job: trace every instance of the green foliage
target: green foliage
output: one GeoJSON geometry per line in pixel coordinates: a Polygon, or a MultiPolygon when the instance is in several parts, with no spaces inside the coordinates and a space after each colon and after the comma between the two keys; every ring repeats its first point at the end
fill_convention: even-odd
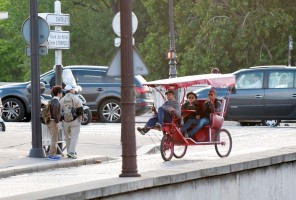
{"type": "MultiPolygon", "coordinates": [[[[288,46],[288,39],[289,35],[296,37],[295,18],[296,2],[291,0],[261,0],[257,1],[249,0],[226,0],[222,1],[214,0],[174,0],[174,20],[176,35],[177,65],[178,76],[207,73],[214,67],[218,67],[222,73],[232,72],[239,69],[257,65],[280,64],[287,64],[288,46]]],[[[63,65],[87,64],[92,65],[108,65],[115,53],[114,40],[117,36],[113,33],[112,26],[113,17],[119,10],[120,0],[61,0],[62,13],[70,14],[71,25],[61,29],[70,31],[70,50],[63,50],[63,65]]],[[[150,73],[145,79],[152,80],[169,77],[169,69],[168,62],[165,58],[165,53],[169,48],[169,15],[168,0],[132,0],[132,10],[136,15],[139,22],[137,31],[133,36],[135,40],[135,44],[149,69],[150,73]]],[[[0,21],[0,81],[22,81],[30,79],[30,57],[25,56],[25,43],[22,37],[21,28],[23,22],[29,15],[30,0],[1,0],[0,5],[0,10],[5,10],[9,12],[9,19],[0,21]]],[[[49,55],[40,57],[40,70],[42,74],[52,68],[55,63],[55,50],[49,50],[49,55]]],[[[38,12],[54,13],[54,0],[38,0],[38,12]]],[[[292,50],[292,63],[295,64],[295,54],[292,50]]]]}
{"type": "Polygon", "coordinates": [[[287,44],[289,35],[295,33],[295,29],[291,25],[295,21],[291,7],[295,7],[296,3],[290,3],[286,4],[286,1],[249,1],[251,0],[237,1],[233,0],[223,1],[201,0],[190,6],[188,2],[180,1],[176,7],[176,23],[178,27],[179,39],[178,44],[181,62],[179,66],[182,75],[190,74],[209,73],[212,67],[217,67],[224,73],[232,72],[241,68],[246,68],[256,65],[283,64],[287,64],[287,44]],[[184,7],[190,7],[189,10],[184,11],[184,7]]]}

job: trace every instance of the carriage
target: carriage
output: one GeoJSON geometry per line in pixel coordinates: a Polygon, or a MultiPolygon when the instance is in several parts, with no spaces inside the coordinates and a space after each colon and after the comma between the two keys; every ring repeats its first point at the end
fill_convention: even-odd
{"type": "MultiPolygon", "coordinates": [[[[178,91],[181,106],[184,102],[184,99],[188,88],[192,86],[203,85],[203,86],[208,85],[214,88],[221,87],[229,87],[230,91],[227,97],[220,99],[222,107],[222,112],[211,113],[210,118],[210,124],[201,129],[191,138],[184,137],[180,130],[182,123],[182,118],[194,111],[192,110],[181,110],[181,117],[177,117],[172,114],[172,122],[163,124],[162,128],[163,136],[161,141],[160,148],[161,155],[164,160],[167,161],[171,160],[173,156],[176,158],[182,158],[186,153],[188,146],[193,145],[214,145],[217,154],[221,157],[226,157],[230,154],[232,147],[232,139],[229,131],[223,128],[222,127],[224,121],[224,117],[227,111],[227,104],[229,100],[231,92],[231,88],[235,85],[235,76],[231,74],[206,74],[202,75],[197,75],[180,77],[147,82],[145,85],[156,90],[165,100],[165,98],[161,91],[173,90],[178,91]]],[[[205,100],[206,99],[197,99],[198,103],[202,106],[205,100]]]]}

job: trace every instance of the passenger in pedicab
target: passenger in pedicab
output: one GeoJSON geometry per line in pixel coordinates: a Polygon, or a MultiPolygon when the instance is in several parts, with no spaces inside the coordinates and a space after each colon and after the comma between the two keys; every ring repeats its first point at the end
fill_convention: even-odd
{"type": "Polygon", "coordinates": [[[181,113],[180,109],[180,105],[178,101],[175,100],[175,96],[174,92],[169,90],[165,94],[167,97],[167,101],[160,107],[158,109],[157,115],[149,119],[148,121],[143,128],[139,127],[137,127],[137,130],[143,135],[144,135],[151,129],[155,128],[160,131],[162,130],[162,127],[164,123],[168,123],[172,122],[172,117],[171,113],[173,113],[175,116],[180,117],[181,113]]]}
{"type": "Polygon", "coordinates": [[[181,108],[181,110],[195,110],[195,112],[185,113],[183,118],[183,122],[185,123],[190,119],[194,119],[199,120],[201,115],[201,109],[197,101],[197,96],[195,93],[191,92],[188,92],[186,96],[187,100],[186,103],[183,104],[181,108]]]}
{"type": "Polygon", "coordinates": [[[210,113],[219,112],[223,111],[222,110],[222,106],[221,103],[216,97],[216,91],[213,89],[211,89],[208,93],[208,98],[204,103],[203,107],[203,111],[202,118],[198,120],[196,119],[190,119],[185,123],[181,129],[181,131],[187,139],[191,137],[195,134],[204,126],[209,125],[210,121],[210,113]],[[197,125],[189,131],[188,130],[192,125],[197,125]]]}

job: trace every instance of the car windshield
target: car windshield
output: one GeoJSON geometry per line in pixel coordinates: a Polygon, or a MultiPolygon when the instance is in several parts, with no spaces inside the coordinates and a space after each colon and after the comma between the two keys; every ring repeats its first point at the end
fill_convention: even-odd
{"type": "Polygon", "coordinates": [[[49,84],[50,79],[51,79],[54,74],[53,70],[50,71],[45,73],[40,76],[40,81],[44,82],[45,84],[49,84]]]}

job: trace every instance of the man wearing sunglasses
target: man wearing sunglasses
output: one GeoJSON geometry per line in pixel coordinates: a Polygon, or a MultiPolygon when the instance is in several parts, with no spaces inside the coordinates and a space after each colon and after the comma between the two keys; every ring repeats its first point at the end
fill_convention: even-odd
{"type": "Polygon", "coordinates": [[[208,125],[210,122],[210,113],[219,112],[221,112],[222,108],[221,103],[216,97],[216,91],[213,89],[211,89],[208,93],[208,98],[204,103],[203,107],[203,111],[202,118],[198,120],[196,119],[190,119],[185,123],[181,129],[181,131],[184,135],[185,137],[189,138],[193,136],[195,134],[204,126],[208,125]],[[191,131],[187,132],[187,131],[193,124],[197,124],[196,125],[191,131]]]}
{"type": "Polygon", "coordinates": [[[170,90],[165,93],[165,94],[167,97],[167,101],[160,107],[158,109],[157,115],[149,119],[148,121],[143,128],[139,127],[137,127],[137,130],[143,135],[145,135],[150,129],[155,128],[160,131],[162,130],[162,127],[165,122],[169,123],[172,121],[172,117],[171,114],[173,113],[175,116],[180,117],[181,112],[180,110],[180,106],[179,102],[175,100],[175,95],[173,91],[170,90]]]}

